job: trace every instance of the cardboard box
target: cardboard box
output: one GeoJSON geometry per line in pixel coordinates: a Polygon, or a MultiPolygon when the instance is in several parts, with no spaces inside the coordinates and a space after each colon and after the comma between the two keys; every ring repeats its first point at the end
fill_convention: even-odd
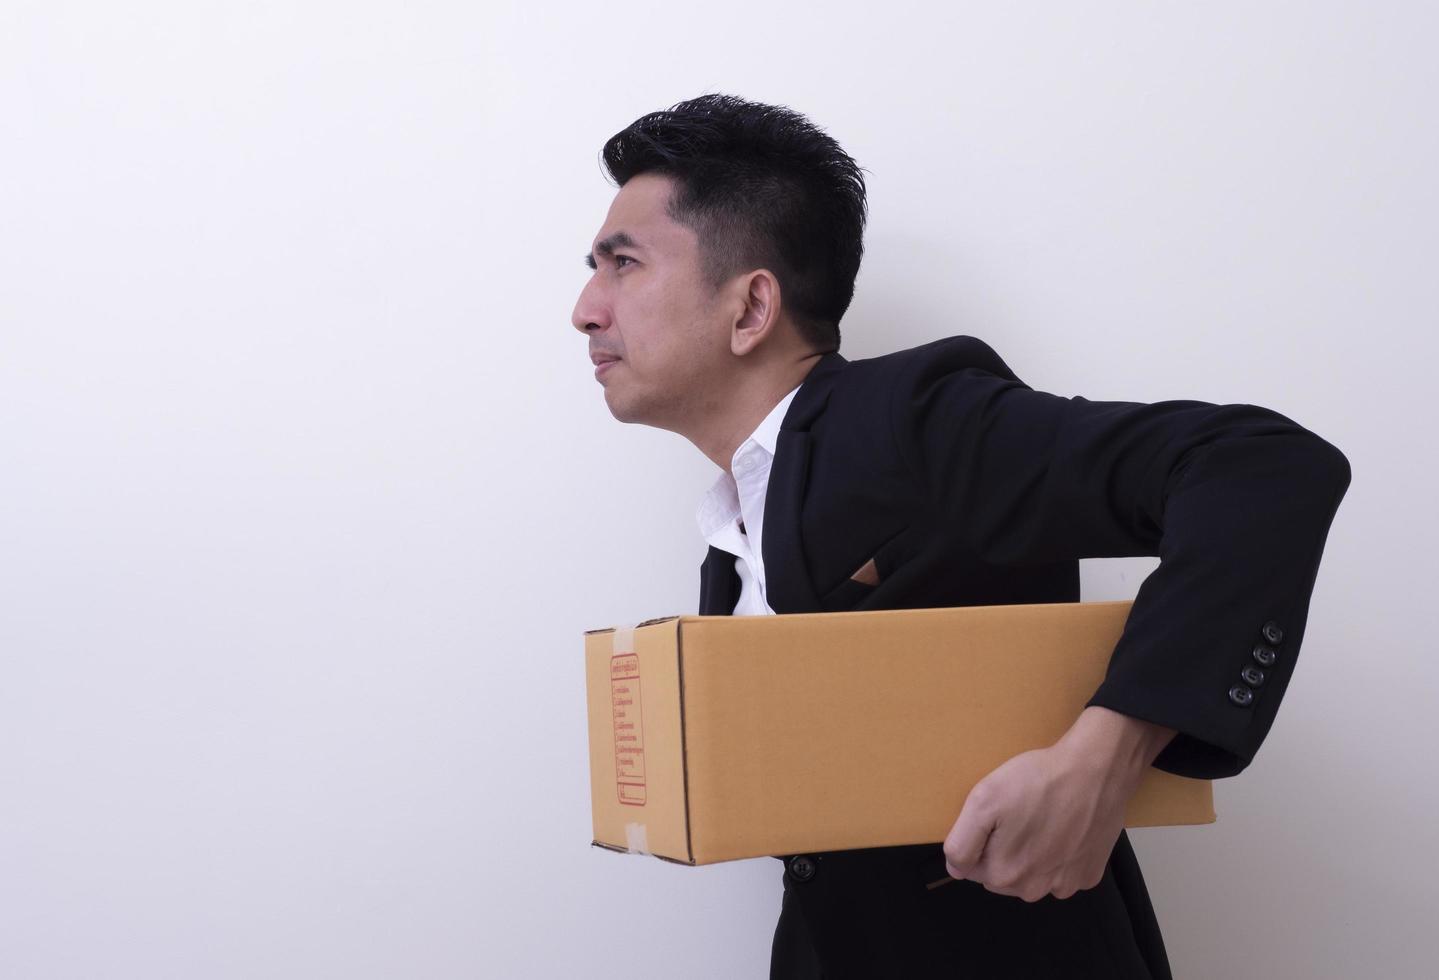
{"type": "MultiPolygon", "coordinates": [[[[674,616],[585,634],[594,844],[694,865],[758,856],[943,841],[973,784],[1019,752],[1052,744],[1069,728],[1099,684],[1132,605],[1125,601],[752,616],[674,616]]],[[[1126,827],[1214,822],[1212,784],[1151,769],[1127,810],[1126,827]]]]}

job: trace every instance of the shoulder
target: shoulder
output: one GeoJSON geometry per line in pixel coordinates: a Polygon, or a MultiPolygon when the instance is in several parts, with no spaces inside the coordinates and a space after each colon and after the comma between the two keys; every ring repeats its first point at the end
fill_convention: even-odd
{"type": "Polygon", "coordinates": [[[955,335],[910,348],[850,362],[833,396],[843,403],[874,403],[877,399],[887,402],[923,391],[942,379],[964,372],[976,372],[993,376],[1015,384],[1024,384],[991,346],[979,338],[967,335],[955,335]]]}

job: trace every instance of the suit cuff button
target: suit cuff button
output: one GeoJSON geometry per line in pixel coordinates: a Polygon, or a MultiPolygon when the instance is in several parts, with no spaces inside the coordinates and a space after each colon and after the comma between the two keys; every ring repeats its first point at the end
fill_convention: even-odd
{"type": "Polygon", "coordinates": [[[1228,695],[1230,700],[1236,705],[1242,707],[1248,707],[1252,702],[1254,698],[1254,693],[1251,688],[1243,684],[1237,684],[1229,689],[1228,695]]]}
{"type": "Polygon", "coordinates": [[[1275,621],[1270,621],[1265,623],[1261,630],[1262,635],[1267,642],[1271,644],[1278,644],[1282,642],[1284,634],[1282,630],[1275,621]]]}

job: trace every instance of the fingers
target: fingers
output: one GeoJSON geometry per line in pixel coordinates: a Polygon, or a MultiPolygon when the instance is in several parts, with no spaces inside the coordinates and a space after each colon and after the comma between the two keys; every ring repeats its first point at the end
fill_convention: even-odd
{"type": "Polygon", "coordinates": [[[943,847],[948,873],[954,878],[970,878],[977,871],[988,839],[996,824],[993,813],[987,805],[980,786],[976,786],[967,798],[958,818],[946,839],[943,847]]]}
{"type": "Polygon", "coordinates": [[[1092,773],[1066,770],[1051,750],[1036,750],[1013,757],[973,787],[942,847],[949,876],[976,882],[992,892],[1034,902],[1052,896],[1063,900],[1100,883],[1123,822],[1122,807],[1097,810],[1092,773]]]}
{"type": "Polygon", "coordinates": [[[1096,872],[1057,871],[1049,874],[1023,874],[992,872],[987,874],[982,861],[982,866],[978,873],[985,879],[981,882],[986,889],[995,893],[1020,898],[1026,902],[1033,903],[1051,896],[1061,900],[1068,899],[1079,893],[1096,887],[1103,879],[1103,866],[1096,872]]]}

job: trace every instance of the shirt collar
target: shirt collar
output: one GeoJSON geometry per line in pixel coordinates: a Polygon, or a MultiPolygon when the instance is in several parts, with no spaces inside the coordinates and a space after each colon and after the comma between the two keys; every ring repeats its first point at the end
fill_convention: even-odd
{"type": "Polygon", "coordinates": [[[783,397],[761,422],[749,438],[752,439],[768,452],[772,457],[776,450],[777,436],[788,408],[799,389],[799,384],[783,397]]]}
{"type": "MultiPolygon", "coordinates": [[[[722,470],[702,499],[696,517],[702,535],[707,541],[739,515],[738,489],[730,472],[722,470]]],[[[801,382],[777,403],[736,451],[736,456],[744,445],[752,440],[772,458],[776,451],[778,434],[788,408],[801,386],[801,382]]]]}

